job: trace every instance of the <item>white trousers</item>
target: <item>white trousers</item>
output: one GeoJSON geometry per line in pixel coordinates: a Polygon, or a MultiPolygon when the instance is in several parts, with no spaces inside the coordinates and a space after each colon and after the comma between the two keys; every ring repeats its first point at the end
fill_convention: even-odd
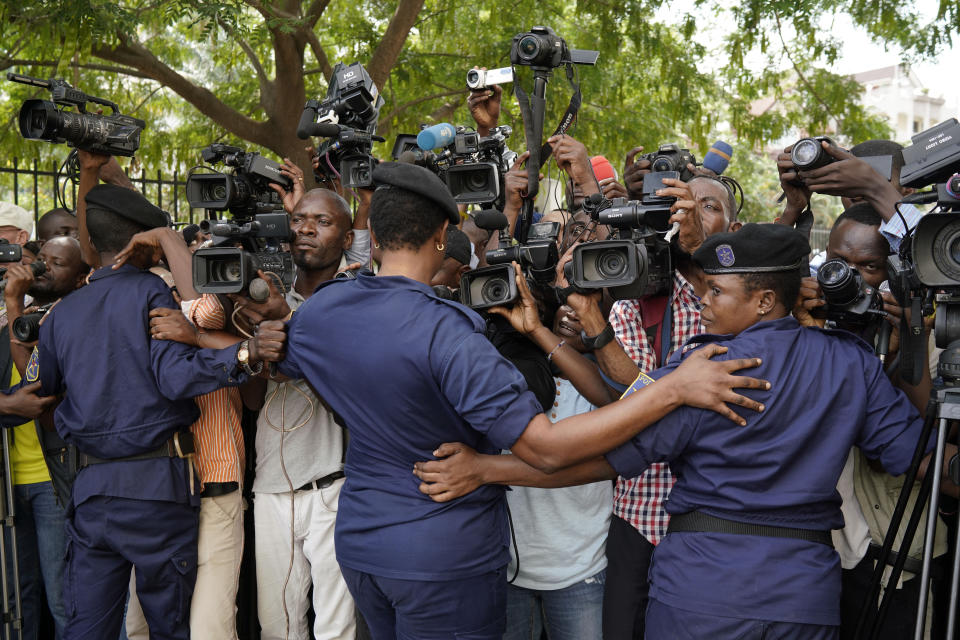
{"type": "Polygon", "coordinates": [[[328,488],[294,493],[292,513],[290,493],[256,493],[254,504],[258,613],[262,640],[310,640],[307,624],[308,592],[312,583],[315,618],[313,637],[317,640],[353,640],[355,636],[355,619],[354,604],[342,576],[335,556],[334,531],[339,494],[345,480],[339,479],[328,488]],[[285,582],[285,607],[283,596],[285,582]]]}
{"type": "MultiPolygon", "coordinates": [[[[206,640],[237,640],[236,619],[236,600],[243,545],[243,500],[240,490],[225,495],[202,499],[199,519],[197,580],[191,602],[190,621],[191,637],[206,640]]],[[[132,575],[129,602],[126,619],[126,629],[129,640],[148,640],[149,630],[135,591],[135,581],[132,575]]]]}

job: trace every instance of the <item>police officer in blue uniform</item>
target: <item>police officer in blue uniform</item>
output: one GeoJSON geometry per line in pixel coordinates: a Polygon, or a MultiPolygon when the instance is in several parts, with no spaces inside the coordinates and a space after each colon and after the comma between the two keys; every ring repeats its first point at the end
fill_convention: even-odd
{"type": "MultiPolygon", "coordinates": [[[[446,227],[460,220],[455,202],[439,177],[419,166],[382,162],[372,175],[377,185],[370,208],[371,239],[384,251],[379,274],[360,273],[356,279],[327,281],[294,314],[288,326],[288,354],[279,371],[293,378],[305,378],[344,422],[351,436],[345,464],[346,481],[340,497],[336,529],[336,552],[345,580],[375,639],[501,638],[504,631],[508,529],[503,488],[489,486],[451,505],[436,504],[421,494],[412,471],[415,462],[429,456],[439,442],[459,439],[489,454],[506,448],[543,469],[567,465],[616,446],[649,422],[683,401],[709,407],[741,420],[716,397],[721,393],[734,400],[733,386],[760,386],[763,381],[732,377],[728,372],[756,364],[754,360],[713,363],[704,356],[613,410],[551,424],[518,372],[485,337],[482,317],[458,303],[438,298],[429,283],[444,260],[446,227]]],[[[741,399],[753,409],[759,404],[741,399]]]]}
{"type": "MultiPolygon", "coordinates": [[[[738,426],[709,411],[682,406],[605,456],[547,477],[505,456],[481,461],[486,481],[535,486],[563,486],[589,478],[637,475],[655,461],[669,461],[678,478],[666,507],[672,517],[668,534],[654,553],[646,631],[648,639],[763,638],[827,639],[839,637],[840,566],[829,531],[843,525],[836,485],[851,446],[858,446],[894,476],[907,471],[923,422],[905,395],[891,384],[869,346],[851,333],[801,327],[790,314],[805,270],[809,246],[803,235],[784,226],[747,224],[739,232],[711,235],[693,256],[705,273],[707,292],[703,299],[702,320],[707,333],[691,341],[696,350],[676,353],[667,366],[635,381],[627,396],[673,372],[705,345],[727,346],[726,357],[760,356],[764,363],[755,371],[771,383],[771,390],[746,393],[765,406],[763,413],[736,411],[745,418],[746,426],[738,426]]],[[[462,451],[447,461],[418,464],[424,492],[441,495],[463,475],[456,457],[476,455],[462,451]]]]}
{"type": "MultiPolygon", "coordinates": [[[[270,324],[252,341],[218,351],[197,350],[178,343],[149,339],[149,310],[159,307],[177,308],[170,291],[160,278],[129,264],[115,269],[106,265],[90,275],[89,284],[63,298],[44,320],[37,349],[27,369],[26,383],[40,378],[42,395],[63,395],[53,419],[59,435],[79,449],[79,469],[67,515],[68,542],[64,597],[68,618],[67,639],[116,638],[119,634],[131,565],[136,567],[137,591],[154,638],[189,638],[189,606],[197,570],[197,522],[200,497],[190,458],[193,449],[189,426],[199,415],[192,397],[244,381],[270,349],[277,356],[283,339],[282,332],[270,332],[270,324]]],[[[108,265],[136,232],[167,224],[164,214],[136,191],[100,184],[86,193],[87,227],[102,264],[108,265]]]]}

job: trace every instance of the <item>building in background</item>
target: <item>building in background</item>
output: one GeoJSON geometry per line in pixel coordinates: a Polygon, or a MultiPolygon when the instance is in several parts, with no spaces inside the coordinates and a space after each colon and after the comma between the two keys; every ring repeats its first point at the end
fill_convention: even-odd
{"type": "Polygon", "coordinates": [[[854,79],[865,88],[861,98],[863,104],[886,116],[894,133],[894,140],[908,145],[912,136],[941,122],[952,117],[958,117],[957,105],[948,103],[942,92],[935,88],[925,87],[915,72],[906,64],[899,64],[854,74],[854,79]]]}

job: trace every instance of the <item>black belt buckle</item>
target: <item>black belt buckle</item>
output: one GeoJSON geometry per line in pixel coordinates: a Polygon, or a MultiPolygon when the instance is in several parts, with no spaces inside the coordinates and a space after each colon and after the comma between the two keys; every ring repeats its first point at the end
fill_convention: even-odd
{"type": "Polygon", "coordinates": [[[345,477],[344,471],[337,471],[317,479],[311,481],[296,489],[297,492],[328,488],[337,480],[345,477]]]}

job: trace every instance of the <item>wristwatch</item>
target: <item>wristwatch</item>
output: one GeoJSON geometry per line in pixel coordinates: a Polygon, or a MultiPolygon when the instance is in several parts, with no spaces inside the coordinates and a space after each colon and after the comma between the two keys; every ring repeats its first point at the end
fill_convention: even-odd
{"type": "Polygon", "coordinates": [[[613,326],[608,322],[601,333],[592,337],[587,336],[586,332],[581,329],[581,339],[585,348],[589,351],[591,351],[602,348],[612,341],[615,336],[613,326]]]}
{"type": "Polygon", "coordinates": [[[256,369],[250,367],[249,362],[250,355],[249,350],[249,340],[245,340],[239,344],[237,355],[237,359],[240,366],[245,373],[251,376],[258,375],[263,369],[263,362],[258,362],[256,369]]]}

